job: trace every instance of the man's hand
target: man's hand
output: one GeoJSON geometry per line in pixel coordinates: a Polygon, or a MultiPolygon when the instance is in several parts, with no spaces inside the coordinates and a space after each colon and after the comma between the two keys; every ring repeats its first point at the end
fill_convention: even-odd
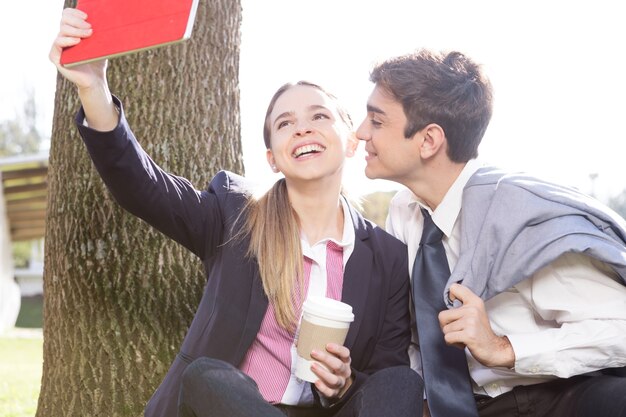
{"type": "Polygon", "coordinates": [[[458,299],[463,305],[458,308],[442,311],[439,315],[439,321],[447,344],[468,348],[474,358],[484,365],[490,367],[502,367],[513,368],[515,361],[515,354],[507,336],[497,336],[492,329],[482,300],[466,287],[459,284],[453,284],[450,288],[450,300],[458,299]]]}
{"type": "Polygon", "coordinates": [[[312,370],[320,379],[315,382],[315,386],[319,393],[330,399],[338,399],[342,397],[352,384],[352,378],[350,350],[344,346],[338,345],[330,342],[326,347],[326,352],[322,352],[315,350],[311,353],[312,358],[321,363],[313,363],[312,370]]]}

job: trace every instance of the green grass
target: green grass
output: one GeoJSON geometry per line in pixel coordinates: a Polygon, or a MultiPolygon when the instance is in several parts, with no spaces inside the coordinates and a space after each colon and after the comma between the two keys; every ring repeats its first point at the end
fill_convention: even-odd
{"type": "Polygon", "coordinates": [[[43,356],[43,340],[39,332],[42,327],[43,296],[38,296],[22,297],[20,310],[16,324],[16,329],[10,332],[10,336],[0,337],[0,416],[5,417],[31,417],[35,416],[41,381],[43,356]]]}
{"type": "Polygon", "coordinates": [[[43,338],[35,336],[36,337],[0,337],[0,414],[4,417],[31,417],[35,416],[41,381],[43,356],[43,338]]]}
{"type": "Polygon", "coordinates": [[[22,297],[20,310],[16,322],[16,327],[21,328],[42,328],[43,314],[43,296],[33,296],[31,297],[22,297]]]}

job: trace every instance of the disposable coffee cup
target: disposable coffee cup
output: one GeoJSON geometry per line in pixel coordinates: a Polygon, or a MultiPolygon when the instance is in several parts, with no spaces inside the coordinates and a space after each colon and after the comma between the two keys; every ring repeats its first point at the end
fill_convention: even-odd
{"type": "Polygon", "coordinates": [[[320,297],[309,297],[303,304],[303,312],[297,344],[297,355],[295,371],[295,376],[303,381],[314,382],[320,378],[311,370],[311,365],[315,362],[310,355],[313,350],[325,352],[327,343],[334,343],[340,345],[344,343],[350,324],[354,319],[351,306],[342,302],[328,298],[320,297]]]}

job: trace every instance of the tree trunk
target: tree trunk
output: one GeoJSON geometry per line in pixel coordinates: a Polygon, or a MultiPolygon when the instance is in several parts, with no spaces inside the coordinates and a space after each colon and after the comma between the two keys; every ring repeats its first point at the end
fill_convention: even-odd
{"type": "MultiPolygon", "coordinates": [[[[80,139],[73,118],[78,106],[75,88],[64,79],[58,78],[50,158],[44,281],[44,368],[37,417],[66,416],[141,416],[145,404],[164,376],[176,353],[197,306],[205,282],[199,261],[185,250],[118,207],[106,190],[91,163],[80,139]]],[[[201,0],[191,40],[113,60],[109,64],[109,84],[112,91],[122,99],[129,122],[143,147],[164,169],[187,178],[199,188],[204,188],[219,168],[243,173],[240,137],[238,76],[241,9],[239,0],[201,0]]]]}

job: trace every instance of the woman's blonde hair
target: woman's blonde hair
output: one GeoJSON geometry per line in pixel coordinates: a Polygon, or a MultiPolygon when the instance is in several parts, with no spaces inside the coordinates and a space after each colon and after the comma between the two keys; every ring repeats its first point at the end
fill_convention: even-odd
{"type": "MultiPolygon", "coordinates": [[[[247,216],[242,234],[249,236],[248,256],[256,258],[258,263],[264,291],[274,308],[276,318],[280,326],[289,331],[294,331],[299,312],[294,310],[295,301],[303,298],[303,257],[300,238],[300,224],[297,214],[293,209],[289,200],[285,178],[276,182],[270,190],[259,198],[250,198],[245,211],[247,216]]],[[[335,96],[329,93],[317,84],[305,81],[300,81],[294,84],[288,83],[277,90],[270,102],[266,114],[263,133],[266,147],[270,148],[271,131],[270,126],[270,116],[279,97],[286,91],[295,86],[307,86],[317,89],[332,99],[343,122],[351,129],[352,121],[348,113],[338,102],[335,96]]]]}

